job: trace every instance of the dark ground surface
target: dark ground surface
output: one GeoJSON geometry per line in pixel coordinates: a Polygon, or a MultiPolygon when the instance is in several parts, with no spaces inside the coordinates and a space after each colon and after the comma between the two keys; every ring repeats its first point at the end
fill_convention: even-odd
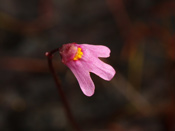
{"type": "Polygon", "coordinates": [[[48,68],[45,52],[59,47],[63,44],[71,42],[96,44],[108,46],[111,50],[111,54],[110,58],[104,60],[109,63],[116,69],[117,73],[114,79],[109,82],[105,81],[94,75],[91,75],[96,86],[95,94],[90,98],[83,95],[75,78],[68,68],[62,64],[58,54],[55,55],[54,60],[55,67],[59,76],[73,113],[78,123],[83,130],[104,131],[175,131],[175,61],[175,1],[171,0],[131,0],[87,0],[59,0],[55,1],[47,0],[18,0],[14,1],[10,0],[0,0],[0,131],[40,131],[73,130],[66,116],[56,87],[48,68]]]}

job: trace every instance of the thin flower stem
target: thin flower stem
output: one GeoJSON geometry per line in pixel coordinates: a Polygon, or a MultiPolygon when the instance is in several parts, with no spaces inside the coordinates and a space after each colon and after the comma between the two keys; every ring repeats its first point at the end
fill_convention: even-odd
{"type": "Polygon", "coordinates": [[[80,131],[80,129],[73,116],[70,108],[65,95],[60,82],[53,66],[52,60],[53,56],[54,53],[60,50],[59,49],[59,48],[56,49],[49,52],[46,52],[45,55],[47,56],[48,60],[48,62],[49,68],[54,79],[56,85],[58,89],[59,94],[65,110],[67,116],[70,122],[75,129],[75,130],[80,131]]]}

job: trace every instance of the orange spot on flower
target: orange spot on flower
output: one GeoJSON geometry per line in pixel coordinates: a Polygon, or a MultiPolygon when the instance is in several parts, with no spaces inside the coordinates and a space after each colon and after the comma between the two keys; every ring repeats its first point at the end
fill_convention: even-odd
{"type": "Polygon", "coordinates": [[[83,53],[81,48],[78,47],[77,52],[74,57],[73,60],[75,60],[75,61],[82,58],[83,53]]]}

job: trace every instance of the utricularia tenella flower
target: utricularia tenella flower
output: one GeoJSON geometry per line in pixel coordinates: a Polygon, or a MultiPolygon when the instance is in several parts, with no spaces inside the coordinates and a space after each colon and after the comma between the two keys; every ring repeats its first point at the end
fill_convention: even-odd
{"type": "Polygon", "coordinates": [[[69,44],[64,44],[59,50],[62,60],[63,63],[68,66],[73,73],[77,79],[81,89],[83,93],[87,96],[91,96],[94,94],[95,86],[90,76],[90,72],[91,72],[97,75],[103,79],[108,81],[112,79],[116,73],[113,67],[105,63],[99,59],[99,57],[104,58],[106,58],[110,56],[110,50],[108,47],[101,45],[80,44],[75,43],[67,43],[69,44]]]}

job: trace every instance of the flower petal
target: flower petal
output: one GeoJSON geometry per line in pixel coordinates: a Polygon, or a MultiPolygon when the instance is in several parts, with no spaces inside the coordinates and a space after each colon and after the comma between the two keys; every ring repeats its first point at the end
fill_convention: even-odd
{"type": "Polygon", "coordinates": [[[67,63],[67,65],[71,70],[77,79],[81,89],[83,93],[87,96],[92,96],[94,94],[95,86],[90,76],[90,74],[88,66],[84,65],[81,61],[74,61],[67,63]]]}
{"type": "Polygon", "coordinates": [[[85,44],[81,44],[80,46],[85,49],[88,49],[91,53],[92,51],[93,55],[98,56],[96,57],[101,57],[106,58],[110,56],[110,49],[108,47],[101,45],[93,45],[85,44]]]}
{"type": "Polygon", "coordinates": [[[108,64],[105,63],[98,58],[93,57],[95,58],[91,59],[92,60],[93,60],[90,65],[91,67],[90,72],[91,72],[97,75],[103,79],[108,81],[112,79],[114,76],[116,72],[113,67],[108,64]]]}

